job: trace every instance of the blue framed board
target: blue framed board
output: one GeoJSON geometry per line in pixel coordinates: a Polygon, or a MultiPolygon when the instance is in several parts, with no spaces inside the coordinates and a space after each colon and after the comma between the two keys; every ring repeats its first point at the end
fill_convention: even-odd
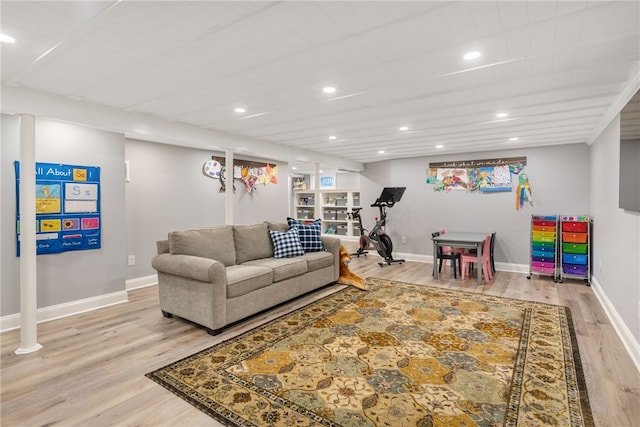
{"type": "MultiPolygon", "coordinates": [[[[100,167],[95,167],[45,163],[36,163],[36,224],[37,254],[49,254],[69,251],[99,249],[101,245],[100,190],[100,167]]],[[[19,191],[20,183],[19,162],[15,160],[14,165],[16,180],[16,238],[17,256],[20,256],[20,232],[19,191]]]]}

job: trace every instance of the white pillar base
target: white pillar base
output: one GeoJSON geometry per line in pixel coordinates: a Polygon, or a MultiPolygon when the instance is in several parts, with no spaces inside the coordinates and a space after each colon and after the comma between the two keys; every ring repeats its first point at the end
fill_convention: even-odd
{"type": "Polygon", "coordinates": [[[36,343],[35,345],[29,348],[27,348],[19,347],[16,351],[15,349],[15,354],[19,354],[18,355],[31,353],[39,350],[43,348],[42,344],[36,343]]]}

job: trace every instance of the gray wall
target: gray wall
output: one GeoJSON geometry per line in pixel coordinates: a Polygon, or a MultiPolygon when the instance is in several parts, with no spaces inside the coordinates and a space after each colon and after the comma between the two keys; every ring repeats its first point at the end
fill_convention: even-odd
{"type": "MultiPolygon", "coordinates": [[[[136,256],[136,266],[127,267],[127,278],[131,279],[156,274],[151,265],[151,259],[156,253],[156,241],[167,237],[168,232],[178,230],[220,225],[225,223],[225,194],[220,192],[220,182],[202,174],[203,164],[214,155],[224,157],[224,154],[201,150],[127,139],[125,146],[125,156],[130,165],[130,182],[126,184],[126,202],[128,254],[136,256]]],[[[278,163],[278,184],[259,185],[257,191],[248,194],[241,181],[235,180],[236,191],[234,195],[234,224],[245,224],[268,220],[287,220],[288,165],[278,163]]]]}
{"type": "Polygon", "coordinates": [[[530,223],[532,214],[556,214],[579,215],[589,214],[590,156],[587,144],[573,144],[569,145],[530,149],[516,149],[503,151],[447,155],[396,160],[367,164],[361,182],[362,203],[365,208],[363,218],[365,227],[369,228],[378,212],[369,206],[379,195],[384,186],[407,186],[402,201],[388,211],[389,223],[387,229],[393,239],[395,251],[423,255],[432,255],[431,232],[442,229],[462,231],[496,231],[496,262],[529,265],[530,223]],[[427,169],[430,162],[516,157],[527,156],[525,171],[528,175],[533,195],[533,207],[528,204],[521,210],[515,210],[515,191],[500,193],[468,193],[463,191],[435,192],[432,185],[425,183],[427,169]],[[401,236],[407,236],[407,244],[400,244],[401,236]]]}
{"type": "MultiPolygon", "coordinates": [[[[124,139],[122,135],[51,121],[36,119],[36,162],[97,166],[101,168],[101,230],[102,236],[101,249],[42,255],[37,256],[37,307],[45,307],[125,290],[126,256],[123,167],[124,163],[124,139]]],[[[20,309],[19,259],[16,255],[15,219],[16,205],[14,161],[19,159],[19,136],[18,117],[2,114],[1,170],[2,176],[2,227],[1,250],[2,264],[0,295],[0,312],[2,316],[18,313],[20,309]]]]}
{"type": "Polygon", "coordinates": [[[602,289],[634,337],[636,342],[640,342],[640,214],[622,210],[618,207],[619,181],[619,116],[608,126],[591,147],[592,152],[590,169],[592,178],[591,193],[591,211],[594,218],[593,273],[594,279],[602,289]]]}

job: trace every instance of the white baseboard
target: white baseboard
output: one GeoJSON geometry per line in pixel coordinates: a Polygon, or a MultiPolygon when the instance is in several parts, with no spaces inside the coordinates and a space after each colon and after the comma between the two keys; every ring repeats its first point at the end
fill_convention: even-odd
{"type": "MultiPolygon", "coordinates": [[[[97,296],[42,308],[37,310],[37,323],[41,323],[78,314],[113,305],[128,302],[127,291],[119,291],[113,293],[97,296]]],[[[20,328],[21,322],[21,313],[0,317],[0,332],[3,332],[20,328]]]]}
{"type": "Polygon", "coordinates": [[[158,283],[157,274],[152,274],[154,275],[145,276],[137,278],[131,279],[126,280],[126,290],[128,291],[142,288],[155,285],[158,283]]]}
{"type": "Polygon", "coordinates": [[[640,373],[640,345],[622,319],[596,279],[592,277],[591,286],[602,307],[612,324],[616,332],[636,367],[640,373]]]}
{"type": "MultiPolygon", "coordinates": [[[[516,264],[508,263],[496,263],[495,267],[497,271],[513,272],[527,274],[529,273],[529,265],[516,264]]],[[[398,253],[394,255],[394,258],[400,259],[404,259],[407,261],[429,263],[433,263],[433,255],[424,255],[409,253],[398,253]]],[[[374,251],[374,256],[377,255],[374,251]]]]}

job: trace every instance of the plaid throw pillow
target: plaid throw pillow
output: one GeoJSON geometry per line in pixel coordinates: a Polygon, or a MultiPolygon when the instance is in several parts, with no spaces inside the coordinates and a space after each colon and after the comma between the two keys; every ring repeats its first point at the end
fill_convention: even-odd
{"type": "Polygon", "coordinates": [[[290,229],[287,233],[274,230],[269,230],[269,232],[274,249],[274,258],[294,257],[295,256],[304,255],[304,251],[301,245],[297,229],[290,229]]]}
{"type": "Polygon", "coordinates": [[[321,219],[317,219],[308,224],[303,223],[292,218],[288,217],[287,222],[290,228],[297,228],[301,244],[304,252],[311,252],[324,251],[324,249],[321,238],[321,219]]]}

